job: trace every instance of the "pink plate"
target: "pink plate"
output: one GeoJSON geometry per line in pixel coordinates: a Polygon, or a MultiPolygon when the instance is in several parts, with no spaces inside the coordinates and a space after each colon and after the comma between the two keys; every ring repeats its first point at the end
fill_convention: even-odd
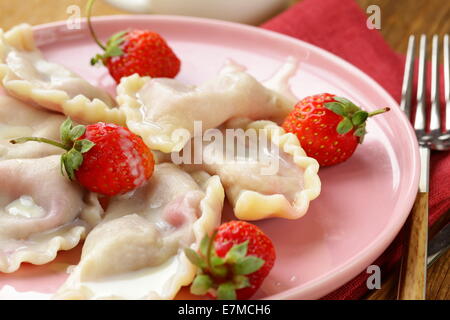
{"type": "MultiPolygon", "coordinates": [[[[337,166],[321,169],[322,193],[312,204],[306,216],[296,221],[272,219],[256,223],[273,239],[277,252],[277,260],[274,268],[255,297],[271,299],[317,299],[342,285],[367,268],[387,247],[401,228],[412,206],[418,186],[419,168],[417,144],[413,130],[393,99],[372,79],[356,68],[330,53],[304,42],[262,29],[238,24],[205,19],[167,16],[134,16],[106,17],[95,19],[96,29],[103,38],[125,28],[145,28],[155,30],[165,37],[182,61],[182,70],[177,79],[187,83],[199,83],[214,75],[228,57],[249,68],[249,72],[259,79],[266,79],[283,63],[287,56],[297,57],[302,63],[291,84],[297,98],[326,91],[345,96],[369,110],[390,105],[391,112],[370,120],[368,126],[369,135],[350,160],[337,166]]],[[[91,39],[84,23],[81,30],[70,30],[62,22],[35,27],[39,46],[49,60],[61,63],[98,85],[107,87],[114,93],[114,85],[105,68],[89,67],[89,58],[99,51],[91,39]]],[[[63,270],[68,263],[77,263],[79,249],[61,253],[56,261],[43,266],[24,265],[17,273],[0,275],[0,298],[45,298],[63,282],[66,276],[63,270]],[[35,294],[17,294],[31,291],[35,294]]]]}

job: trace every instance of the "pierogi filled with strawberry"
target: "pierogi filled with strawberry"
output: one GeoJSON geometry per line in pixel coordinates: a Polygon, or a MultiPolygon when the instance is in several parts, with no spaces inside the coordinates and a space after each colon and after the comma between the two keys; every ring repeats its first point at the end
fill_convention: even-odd
{"type": "Polygon", "coordinates": [[[210,233],[219,225],[224,197],[224,192],[218,177],[199,172],[190,175],[172,164],[165,163],[156,166],[154,175],[147,185],[131,193],[112,199],[105,213],[105,218],[88,236],[85,242],[80,263],[72,270],[68,279],[58,292],[56,298],[83,299],[172,299],[181,287],[191,283],[195,275],[196,269],[187,259],[183,251],[186,247],[197,249],[203,236],[210,233]]]}
{"type": "Polygon", "coordinates": [[[225,140],[217,144],[217,139],[203,143],[201,148],[196,148],[195,143],[189,143],[182,152],[188,152],[190,156],[176,156],[177,161],[193,163],[193,159],[201,159],[201,164],[184,164],[183,168],[190,170],[204,170],[211,174],[219,175],[229,200],[233,206],[236,217],[245,220],[257,220],[274,217],[280,217],[290,219],[297,219],[305,214],[309,206],[309,202],[319,195],[321,186],[318,174],[319,165],[315,159],[307,157],[294,135],[285,133],[283,129],[271,121],[256,121],[252,122],[244,119],[237,119],[224,125],[220,131],[225,140]],[[230,134],[226,135],[227,129],[230,134]]]}
{"type": "Polygon", "coordinates": [[[59,167],[60,161],[58,155],[35,159],[13,159],[0,161],[0,271],[9,273],[17,270],[24,261],[35,264],[44,264],[53,260],[59,250],[69,250],[76,246],[93,226],[100,221],[103,211],[95,195],[87,193],[80,187],[72,183],[61,175],[59,167]]]}
{"type": "MultiPolygon", "coordinates": [[[[228,61],[215,78],[198,86],[187,86],[174,79],[140,77],[135,75],[123,79],[118,88],[118,101],[121,109],[126,116],[126,122],[130,130],[141,136],[150,148],[164,152],[175,152],[180,151],[191,137],[198,133],[195,129],[196,120],[201,127],[200,134],[208,129],[217,127],[229,120],[235,118],[248,118],[254,120],[264,119],[282,121],[295,104],[294,100],[266,87],[235,63],[228,61]]],[[[283,83],[287,81],[295,67],[295,62],[289,58],[285,64],[269,83],[277,90],[283,90],[275,83],[283,83]]]]}
{"type": "Polygon", "coordinates": [[[93,85],[62,65],[47,61],[37,47],[33,35],[31,25],[21,24],[4,33],[0,28],[0,80],[5,90],[11,95],[19,99],[53,111],[62,112],[83,122],[107,121],[119,124],[123,122],[123,116],[119,110],[115,108],[116,102],[106,91],[93,85]]]}

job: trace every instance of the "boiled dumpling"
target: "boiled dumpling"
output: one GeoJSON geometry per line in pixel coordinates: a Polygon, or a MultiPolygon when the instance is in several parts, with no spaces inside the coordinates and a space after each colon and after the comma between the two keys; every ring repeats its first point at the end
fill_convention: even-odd
{"type": "Polygon", "coordinates": [[[28,136],[44,137],[55,140],[59,140],[59,130],[60,126],[65,119],[64,116],[29,106],[22,102],[10,97],[4,96],[0,96],[0,160],[6,159],[29,158],[38,158],[50,155],[62,153],[63,150],[57,147],[42,143],[34,142],[13,145],[9,142],[11,139],[28,136]]]}
{"type": "Polygon", "coordinates": [[[56,298],[61,299],[172,299],[182,286],[190,284],[197,270],[187,259],[182,248],[189,247],[196,249],[204,235],[211,232],[220,223],[224,192],[218,176],[212,177],[204,172],[198,172],[190,175],[169,162],[155,166],[155,172],[146,186],[140,188],[129,194],[114,198],[110,203],[106,211],[104,220],[89,234],[85,242],[80,263],[72,269],[70,276],[57,293],[56,298]]]}
{"type": "Polygon", "coordinates": [[[219,175],[228,199],[234,207],[234,212],[237,218],[245,220],[257,220],[273,217],[280,217],[290,219],[297,219],[305,214],[309,206],[310,201],[316,198],[320,193],[321,185],[318,173],[319,166],[316,160],[306,156],[295,135],[286,132],[280,127],[271,121],[261,121],[251,122],[247,120],[235,119],[214,134],[207,131],[199,149],[192,141],[188,143],[181,154],[172,154],[171,160],[178,164],[182,164],[186,170],[204,170],[210,174],[219,175]]]}
{"type": "Polygon", "coordinates": [[[60,173],[60,156],[50,156],[45,158],[33,159],[16,159],[0,161],[0,272],[15,272],[23,261],[35,264],[44,264],[53,260],[59,250],[69,250],[76,246],[90,228],[101,220],[102,208],[94,194],[85,194],[77,184],[70,181],[60,173]]]}
{"type": "Polygon", "coordinates": [[[61,65],[47,61],[36,46],[31,26],[23,24],[13,28],[5,33],[0,28],[0,82],[9,94],[22,100],[55,111],[62,112],[81,122],[93,122],[102,121],[122,124],[124,120],[122,112],[115,108],[116,102],[105,91],[94,86],[76,74],[61,65]]]}
{"type": "MultiPolygon", "coordinates": [[[[166,152],[180,151],[188,140],[193,136],[201,133],[210,128],[214,128],[233,118],[266,119],[281,121],[294,106],[295,101],[264,86],[235,63],[228,62],[215,78],[199,86],[187,86],[173,79],[140,77],[135,75],[123,79],[117,89],[120,108],[126,115],[126,122],[130,130],[141,136],[150,148],[166,152]],[[194,121],[200,121],[202,127],[200,132],[194,132],[194,121]]],[[[282,69],[282,73],[277,73],[269,84],[279,90],[282,85],[275,84],[281,82],[288,83],[286,78],[291,77],[295,68],[295,64],[291,58],[282,69]]]]}

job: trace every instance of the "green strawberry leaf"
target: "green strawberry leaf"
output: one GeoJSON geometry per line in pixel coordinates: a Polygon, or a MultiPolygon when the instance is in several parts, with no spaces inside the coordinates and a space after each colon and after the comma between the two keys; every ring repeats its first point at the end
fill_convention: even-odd
{"type": "Polygon", "coordinates": [[[365,135],[366,134],[366,130],[365,126],[361,126],[360,128],[359,126],[357,130],[356,128],[354,135],[358,137],[361,137],[365,135]]]}
{"type": "Polygon", "coordinates": [[[342,104],[344,109],[345,114],[349,116],[356,112],[360,110],[360,108],[354,104],[354,103],[347,99],[342,97],[338,97],[336,95],[333,99],[338,102],[342,104]]]}
{"type": "Polygon", "coordinates": [[[226,265],[224,264],[220,265],[216,265],[216,266],[211,265],[211,272],[215,277],[224,278],[226,277],[228,273],[228,269],[226,265]]]}
{"type": "Polygon", "coordinates": [[[358,111],[352,116],[351,120],[354,126],[358,126],[364,123],[367,119],[369,115],[368,112],[361,110],[359,111],[358,111]]]}
{"type": "Polygon", "coordinates": [[[239,244],[237,244],[233,245],[231,249],[226,253],[225,260],[229,263],[234,263],[240,259],[245,257],[247,253],[248,247],[248,240],[246,240],[246,241],[239,244]]]}
{"type": "Polygon", "coordinates": [[[359,137],[363,137],[366,133],[365,127],[359,127],[355,130],[354,135],[359,137]]]}
{"type": "Polygon", "coordinates": [[[116,46],[110,46],[112,47],[108,47],[105,53],[105,57],[110,57],[119,56],[123,55],[123,51],[120,47],[116,46]]]}
{"type": "Polygon", "coordinates": [[[339,102],[343,104],[344,105],[352,105],[353,103],[349,100],[343,97],[336,96],[332,98],[334,99],[334,100],[339,102]]]}
{"type": "Polygon", "coordinates": [[[351,120],[348,118],[343,118],[343,120],[339,122],[339,123],[337,126],[337,132],[340,134],[345,134],[352,130],[353,129],[353,125],[351,120]]]}
{"type": "Polygon", "coordinates": [[[236,289],[240,289],[251,286],[247,276],[241,275],[236,275],[233,279],[233,283],[235,284],[235,287],[236,289]]]}
{"type": "Polygon", "coordinates": [[[74,141],[80,137],[84,134],[86,130],[85,126],[82,125],[78,125],[74,127],[70,130],[69,136],[71,141],[74,141]]]}
{"type": "Polygon", "coordinates": [[[344,109],[347,115],[351,115],[359,111],[360,109],[360,108],[353,104],[349,105],[345,105],[344,109]]]}
{"type": "Polygon", "coordinates": [[[208,235],[205,235],[201,241],[200,244],[200,253],[204,256],[206,257],[207,256],[207,252],[209,247],[210,239],[208,235]]]}
{"type": "Polygon", "coordinates": [[[107,42],[107,45],[114,44],[119,44],[123,42],[124,40],[124,35],[128,33],[128,31],[121,31],[111,36],[107,42]]]}
{"type": "Polygon", "coordinates": [[[75,170],[79,169],[79,168],[83,162],[83,158],[82,153],[74,149],[69,150],[66,155],[67,159],[67,163],[75,170]]]}
{"type": "Polygon", "coordinates": [[[104,63],[103,62],[103,60],[104,56],[101,54],[96,54],[92,59],[91,57],[90,64],[93,66],[100,62],[104,63]]]}
{"type": "Polygon", "coordinates": [[[65,166],[64,162],[64,158],[65,154],[63,154],[60,158],[60,171],[63,176],[65,175],[64,172],[65,166]]]}
{"type": "Polygon", "coordinates": [[[75,176],[74,171],[76,171],[81,165],[83,161],[83,157],[81,153],[74,149],[72,149],[66,153],[62,155],[62,159],[64,166],[66,172],[70,180],[74,180],[75,176]]]}
{"type": "Polygon", "coordinates": [[[86,153],[87,152],[95,146],[95,142],[94,144],[92,141],[85,139],[81,140],[76,140],[74,144],[74,148],[78,151],[82,153],[86,153]]]}
{"type": "Polygon", "coordinates": [[[344,110],[344,106],[341,103],[335,102],[329,102],[324,104],[324,106],[328,109],[339,115],[343,116],[347,115],[346,114],[344,110]]]}
{"type": "Polygon", "coordinates": [[[60,126],[60,136],[62,143],[60,142],[45,138],[35,137],[23,137],[9,141],[14,144],[19,143],[24,143],[30,141],[40,142],[52,145],[56,147],[64,149],[66,152],[61,155],[60,162],[60,168],[62,175],[68,174],[67,175],[70,180],[75,180],[75,171],[79,169],[83,162],[83,157],[82,153],[86,152],[94,146],[94,143],[88,140],[76,140],[85,133],[85,126],[81,125],[76,125],[74,128],[72,120],[68,117],[60,126]]]}
{"type": "Polygon", "coordinates": [[[219,285],[217,292],[217,296],[219,300],[235,300],[237,299],[235,289],[235,285],[229,282],[226,282],[219,285]]]}
{"type": "Polygon", "coordinates": [[[213,286],[213,282],[211,278],[207,275],[203,274],[198,274],[195,278],[190,288],[190,292],[193,294],[198,295],[205,295],[209,289],[213,286]]]}
{"type": "Polygon", "coordinates": [[[61,156],[61,160],[62,166],[67,175],[70,180],[74,180],[75,177],[73,169],[70,167],[67,161],[67,154],[65,153],[61,156]]]}
{"type": "Polygon", "coordinates": [[[359,139],[359,143],[362,144],[364,140],[364,138],[367,132],[365,128],[365,124],[364,124],[360,126],[355,130],[354,135],[358,137],[359,139]]]}
{"type": "Polygon", "coordinates": [[[111,57],[123,55],[123,51],[120,47],[120,46],[125,40],[125,35],[128,31],[122,31],[113,35],[108,41],[106,45],[106,49],[105,52],[102,57],[104,59],[111,57]]]}
{"type": "Polygon", "coordinates": [[[60,135],[62,143],[65,145],[69,144],[71,142],[70,135],[71,130],[73,125],[72,121],[70,117],[69,117],[61,124],[60,129],[60,135]]]}
{"type": "Polygon", "coordinates": [[[206,267],[205,263],[195,251],[189,248],[185,248],[184,251],[185,254],[189,261],[196,266],[203,269],[205,267],[206,267]]]}
{"type": "Polygon", "coordinates": [[[215,255],[214,254],[211,258],[211,264],[213,268],[216,267],[220,266],[225,264],[226,260],[219,257],[215,255]]]}
{"type": "Polygon", "coordinates": [[[343,105],[345,113],[349,115],[350,115],[360,110],[360,108],[354,104],[354,103],[347,99],[342,97],[334,97],[334,101],[335,100],[339,102],[343,105]]]}
{"type": "Polygon", "coordinates": [[[233,270],[235,274],[240,275],[247,275],[252,273],[258,270],[264,265],[265,261],[262,259],[255,256],[248,256],[241,259],[233,265],[233,270]]]}

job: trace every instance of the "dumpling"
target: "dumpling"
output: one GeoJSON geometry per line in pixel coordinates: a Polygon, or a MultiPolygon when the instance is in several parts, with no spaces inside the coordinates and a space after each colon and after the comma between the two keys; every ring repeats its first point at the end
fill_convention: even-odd
{"type": "Polygon", "coordinates": [[[9,94],[22,100],[55,111],[62,112],[82,122],[93,122],[102,121],[123,124],[124,116],[120,110],[115,108],[116,102],[103,90],[94,86],[76,74],[61,65],[47,61],[36,46],[31,25],[23,24],[15,27],[5,33],[0,28],[0,82],[9,94]]]}
{"type": "Polygon", "coordinates": [[[33,159],[16,159],[0,161],[0,272],[15,272],[23,261],[35,264],[44,264],[53,260],[59,250],[69,250],[76,246],[90,228],[100,221],[103,210],[94,194],[85,194],[77,184],[71,182],[60,173],[60,156],[50,156],[45,158],[33,159]]]}
{"type": "MultiPolygon", "coordinates": [[[[140,77],[135,75],[123,79],[117,89],[120,108],[126,115],[126,123],[130,130],[141,136],[150,148],[166,152],[180,151],[189,139],[193,136],[201,133],[210,128],[214,128],[233,118],[266,119],[280,121],[285,117],[295,104],[294,100],[265,87],[252,76],[243,71],[241,67],[229,61],[215,78],[199,86],[187,86],[173,79],[140,77]],[[197,131],[194,125],[195,121],[201,122],[201,129],[197,131]]],[[[274,87],[279,88],[274,82],[281,80],[287,82],[286,77],[291,77],[295,68],[295,64],[291,58],[282,69],[282,74],[276,74],[274,81],[270,82],[274,87]]]]}
{"type": "Polygon", "coordinates": [[[197,270],[187,259],[183,251],[186,246],[196,249],[204,235],[211,232],[220,222],[224,196],[224,192],[218,176],[212,177],[204,172],[198,172],[190,175],[171,163],[164,163],[155,166],[155,171],[148,184],[127,195],[113,198],[106,211],[104,220],[87,236],[83,249],[80,263],[72,269],[70,276],[55,296],[58,299],[172,299],[182,286],[191,283],[197,270]]]}
{"type": "Polygon", "coordinates": [[[8,159],[27,158],[38,158],[50,155],[62,153],[62,149],[43,143],[31,142],[13,145],[9,142],[11,139],[28,136],[44,137],[55,140],[59,140],[59,130],[60,126],[65,119],[64,116],[41,109],[31,107],[22,102],[10,97],[4,96],[0,96],[0,160],[8,159]]]}
{"type": "Polygon", "coordinates": [[[273,217],[280,217],[290,219],[297,219],[305,214],[309,206],[310,201],[316,198],[320,193],[321,185],[318,174],[319,166],[315,159],[307,157],[296,136],[290,133],[285,133],[283,129],[271,121],[260,121],[252,122],[241,119],[236,119],[226,124],[220,131],[207,131],[199,144],[191,141],[180,154],[172,154],[171,158],[174,163],[182,165],[187,170],[204,170],[210,174],[219,176],[224,187],[228,199],[233,206],[236,217],[243,220],[257,220],[273,217]]]}

